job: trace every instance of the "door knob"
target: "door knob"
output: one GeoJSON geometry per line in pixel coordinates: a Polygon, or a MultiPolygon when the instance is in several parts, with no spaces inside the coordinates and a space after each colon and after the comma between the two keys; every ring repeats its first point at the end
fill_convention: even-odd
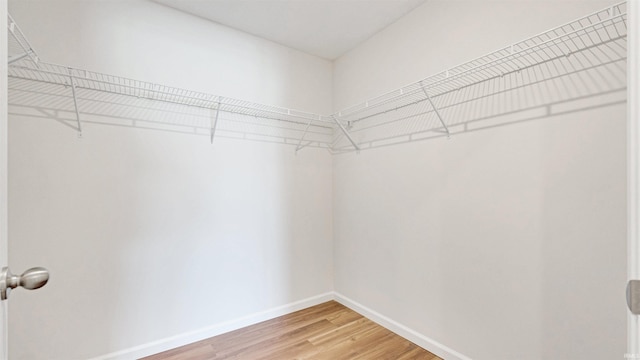
{"type": "Polygon", "coordinates": [[[8,267],[4,267],[0,273],[0,300],[6,300],[9,294],[9,290],[20,286],[26,289],[31,290],[37,289],[42,287],[49,281],[49,273],[47,269],[40,267],[35,267],[27,270],[20,276],[12,274],[8,267]]]}

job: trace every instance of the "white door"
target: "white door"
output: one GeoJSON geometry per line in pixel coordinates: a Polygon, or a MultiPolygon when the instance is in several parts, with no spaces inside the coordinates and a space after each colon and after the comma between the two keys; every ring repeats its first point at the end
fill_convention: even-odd
{"type": "MultiPolygon", "coordinates": [[[[640,2],[636,0],[629,0],[628,5],[628,16],[629,24],[627,41],[628,42],[628,145],[628,207],[628,280],[640,280],[640,109],[639,105],[640,89],[640,70],[640,2]]],[[[640,359],[640,317],[628,311],[628,346],[626,358],[631,359],[640,359]]]]}
{"type": "Polygon", "coordinates": [[[21,275],[17,276],[12,275],[8,268],[8,206],[7,202],[8,196],[8,189],[7,185],[8,175],[8,95],[7,83],[8,77],[7,71],[9,51],[8,38],[8,31],[15,32],[15,27],[8,28],[7,1],[0,0],[0,270],[0,316],[0,360],[8,360],[8,303],[6,299],[9,290],[18,286],[28,289],[36,289],[45,285],[49,279],[48,270],[41,268],[33,268],[26,271],[21,275]]]}
{"type": "MultiPolygon", "coordinates": [[[[7,59],[8,55],[7,32],[7,1],[0,0],[0,60],[0,97],[0,268],[8,265],[7,246],[7,155],[8,151],[7,146],[7,59]]],[[[7,301],[0,301],[0,359],[4,360],[8,358],[7,351],[7,301]]]]}

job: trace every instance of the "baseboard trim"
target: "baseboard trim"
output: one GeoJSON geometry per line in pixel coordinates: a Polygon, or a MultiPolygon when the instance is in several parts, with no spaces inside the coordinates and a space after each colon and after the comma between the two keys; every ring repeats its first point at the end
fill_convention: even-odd
{"type": "Polygon", "coordinates": [[[249,315],[189,332],[180,334],[127,349],[107,354],[92,358],[89,360],[126,360],[137,359],[182,346],[235,330],[284,315],[329,301],[334,299],[334,292],[329,292],[315,296],[249,315]]]}
{"type": "Polygon", "coordinates": [[[440,357],[446,360],[473,360],[440,343],[421,334],[416,331],[377,312],[337,292],[328,292],[322,294],[249,315],[210,326],[119,351],[95,357],[88,360],[128,360],[137,359],[186,345],[274,318],[329,301],[334,300],[366,317],[393,332],[409,340],[440,357]]]}
{"type": "Polygon", "coordinates": [[[393,332],[409,340],[440,357],[446,360],[473,360],[440,343],[421,334],[416,331],[381,314],[337,292],[334,295],[334,300],[366,317],[393,332]]]}

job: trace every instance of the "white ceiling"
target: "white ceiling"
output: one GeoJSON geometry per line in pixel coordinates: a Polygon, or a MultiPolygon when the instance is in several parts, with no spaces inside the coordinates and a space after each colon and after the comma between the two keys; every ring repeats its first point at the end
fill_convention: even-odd
{"type": "Polygon", "coordinates": [[[426,1],[427,0],[208,0],[153,0],[171,7],[278,43],[313,55],[332,60],[337,58],[426,1]]]}

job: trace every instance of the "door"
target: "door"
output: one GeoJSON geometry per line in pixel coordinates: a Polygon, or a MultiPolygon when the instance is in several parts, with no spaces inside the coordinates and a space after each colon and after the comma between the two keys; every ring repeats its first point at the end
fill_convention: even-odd
{"type": "MultiPolygon", "coordinates": [[[[628,92],[627,96],[628,112],[628,142],[627,146],[628,152],[628,276],[629,281],[640,280],[640,109],[638,100],[640,96],[640,82],[638,78],[640,74],[640,3],[636,0],[630,0],[627,5],[629,25],[628,32],[628,92]]],[[[640,359],[640,320],[639,315],[635,315],[628,310],[628,346],[625,358],[634,359],[640,359]]]]}
{"type": "MultiPolygon", "coordinates": [[[[0,101],[0,268],[8,265],[7,244],[7,173],[7,155],[8,151],[7,144],[7,72],[8,45],[7,41],[8,37],[7,30],[7,1],[0,0],[0,60],[0,101]]],[[[8,358],[7,335],[7,301],[0,301],[0,359],[4,360],[8,358]]]]}

